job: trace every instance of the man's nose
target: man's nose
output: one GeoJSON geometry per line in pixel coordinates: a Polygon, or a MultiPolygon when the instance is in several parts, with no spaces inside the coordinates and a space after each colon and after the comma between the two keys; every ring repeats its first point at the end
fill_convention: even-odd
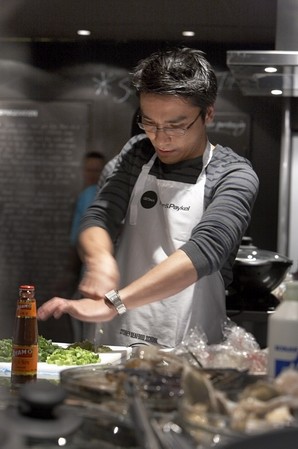
{"type": "Polygon", "coordinates": [[[157,142],[167,142],[171,139],[166,133],[163,128],[157,128],[155,134],[155,138],[153,139],[157,142]]]}

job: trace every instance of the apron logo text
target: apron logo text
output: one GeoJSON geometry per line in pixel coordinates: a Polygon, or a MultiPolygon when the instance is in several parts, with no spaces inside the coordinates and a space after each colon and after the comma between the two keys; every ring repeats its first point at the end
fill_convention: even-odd
{"type": "Polygon", "coordinates": [[[155,337],[143,334],[137,333],[123,329],[120,329],[120,334],[144,341],[151,343],[157,343],[157,338],[155,337]]]}
{"type": "Polygon", "coordinates": [[[161,206],[167,209],[172,209],[178,211],[188,211],[190,210],[190,206],[179,206],[172,203],[161,203],[160,201],[161,206]]]}

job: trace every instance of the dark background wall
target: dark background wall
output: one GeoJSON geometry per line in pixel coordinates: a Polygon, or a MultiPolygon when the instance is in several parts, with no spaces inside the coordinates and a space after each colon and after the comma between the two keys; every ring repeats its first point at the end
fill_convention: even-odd
{"type": "MultiPolygon", "coordinates": [[[[137,100],[129,85],[129,72],[139,60],[168,43],[112,43],[85,42],[80,43],[48,43],[0,44],[0,110],[5,112],[0,114],[0,165],[5,175],[2,179],[0,201],[0,217],[2,225],[1,258],[1,300],[3,305],[0,326],[0,338],[10,336],[18,287],[20,283],[31,282],[36,284],[38,301],[42,302],[59,293],[57,285],[64,270],[68,247],[70,223],[76,196],[81,188],[80,171],[82,156],[87,149],[102,151],[110,159],[118,152],[129,137],[132,117],[137,106],[137,100]],[[25,111],[37,111],[37,115],[24,116],[25,111]]],[[[243,97],[225,65],[226,47],[203,46],[193,43],[194,47],[201,48],[215,68],[219,85],[215,124],[209,129],[211,142],[230,146],[237,152],[250,159],[260,179],[260,190],[248,233],[258,247],[271,250],[277,250],[278,191],[282,106],[282,99],[265,97],[243,97]]],[[[72,341],[71,328],[68,318],[58,321],[51,321],[41,324],[41,334],[58,341],[72,341]]]]}

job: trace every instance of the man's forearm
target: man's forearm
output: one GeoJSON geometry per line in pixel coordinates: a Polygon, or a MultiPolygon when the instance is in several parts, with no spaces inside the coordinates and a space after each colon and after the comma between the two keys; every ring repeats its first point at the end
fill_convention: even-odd
{"type": "Polygon", "coordinates": [[[98,227],[91,227],[86,229],[79,235],[78,244],[78,250],[81,258],[83,262],[88,264],[89,261],[95,260],[100,252],[109,252],[111,255],[113,252],[113,244],[111,239],[107,231],[102,228],[98,227]]]}
{"type": "Polygon", "coordinates": [[[122,300],[128,309],[132,309],[149,303],[164,299],[177,293],[197,281],[197,272],[188,256],[183,251],[178,250],[157,266],[150,270],[144,275],[119,291],[122,300]]]}
{"type": "Polygon", "coordinates": [[[79,243],[81,248],[82,259],[85,268],[83,277],[79,285],[79,289],[84,297],[96,299],[102,299],[107,292],[112,289],[117,289],[119,285],[119,278],[120,276],[117,264],[113,254],[113,245],[108,233],[103,229],[94,227],[84,230],[80,235],[79,243]]]}

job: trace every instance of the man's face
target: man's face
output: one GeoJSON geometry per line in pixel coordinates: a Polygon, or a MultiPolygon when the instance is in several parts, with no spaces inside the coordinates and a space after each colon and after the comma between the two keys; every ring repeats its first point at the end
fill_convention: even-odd
{"type": "Polygon", "coordinates": [[[167,164],[173,164],[185,160],[192,159],[203,154],[207,142],[207,138],[205,125],[213,120],[213,107],[208,108],[204,120],[200,114],[200,108],[192,104],[186,99],[177,96],[142,93],[140,97],[141,120],[144,125],[152,125],[158,128],[155,132],[147,131],[146,133],[155,149],[157,155],[161,161],[167,164]],[[188,128],[184,135],[179,135],[171,136],[170,128],[180,128],[184,129],[188,128]],[[166,127],[166,130],[161,129],[166,127]]]}
{"type": "Polygon", "coordinates": [[[84,187],[87,187],[91,185],[97,184],[99,177],[104,166],[104,160],[99,158],[93,157],[86,158],[84,162],[83,175],[84,173],[84,187]]]}

